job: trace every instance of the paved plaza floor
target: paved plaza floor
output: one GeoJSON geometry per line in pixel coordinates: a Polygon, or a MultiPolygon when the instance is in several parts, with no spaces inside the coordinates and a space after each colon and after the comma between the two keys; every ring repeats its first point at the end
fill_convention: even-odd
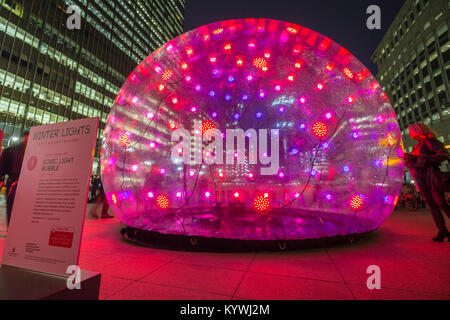
{"type": "MultiPolygon", "coordinates": [[[[101,299],[136,299],[201,300],[278,299],[282,300],[317,299],[439,299],[450,300],[450,242],[435,243],[430,240],[436,233],[429,211],[410,212],[398,210],[392,215],[379,230],[354,243],[324,248],[278,252],[232,253],[192,252],[156,249],[137,246],[124,241],[119,233],[121,226],[117,219],[86,219],[81,250],[80,264],[83,269],[102,272],[101,299]],[[367,267],[375,264],[381,268],[381,290],[369,290],[366,285],[367,267]]],[[[0,205],[0,255],[2,253],[7,234],[4,224],[4,205],[0,205]]]]}

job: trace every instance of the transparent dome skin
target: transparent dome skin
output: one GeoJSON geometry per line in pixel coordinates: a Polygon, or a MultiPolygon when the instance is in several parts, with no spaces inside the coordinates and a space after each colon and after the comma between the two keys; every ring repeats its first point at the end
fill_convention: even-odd
{"type": "MultiPolygon", "coordinates": [[[[392,212],[398,200],[404,173],[401,135],[394,111],[381,87],[367,69],[348,51],[330,39],[308,28],[285,22],[263,19],[223,21],[198,28],[171,40],[140,63],[124,84],[109,115],[102,147],[101,172],[106,195],[116,216],[127,226],[167,234],[249,240],[310,239],[367,232],[378,228],[392,212]],[[204,129],[213,128],[222,133],[223,141],[230,136],[226,129],[241,129],[246,132],[268,132],[267,138],[277,138],[278,152],[256,153],[257,161],[250,159],[250,142],[245,144],[245,161],[240,164],[206,163],[206,157],[223,154],[208,153],[206,147],[209,143],[204,129]],[[180,140],[172,141],[173,134],[181,128],[192,135],[190,163],[172,158],[175,149],[182,157],[187,149],[177,147],[180,140]],[[260,159],[270,154],[273,159],[278,158],[278,167],[269,175],[261,173],[269,166],[260,159]],[[200,144],[200,163],[194,162],[194,151],[200,144]]],[[[223,159],[231,154],[240,159],[241,153],[229,148],[224,141],[223,159]]],[[[262,150],[259,139],[257,149],[262,150]]]]}

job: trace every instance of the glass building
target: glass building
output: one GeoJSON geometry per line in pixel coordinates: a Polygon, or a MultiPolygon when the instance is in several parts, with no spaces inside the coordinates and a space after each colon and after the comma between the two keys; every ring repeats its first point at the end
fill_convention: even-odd
{"type": "Polygon", "coordinates": [[[439,140],[449,147],[450,141],[450,123],[449,119],[450,109],[450,90],[449,86],[450,74],[450,45],[449,36],[450,4],[449,0],[407,0],[374,53],[372,59],[378,66],[377,78],[388,96],[395,110],[401,129],[406,152],[411,152],[415,142],[409,137],[407,128],[412,123],[421,122],[431,127],[438,135],[439,140]]]}
{"type": "Polygon", "coordinates": [[[100,127],[94,165],[94,172],[97,168],[104,126],[116,96],[127,77],[144,58],[167,41],[183,33],[184,11],[185,0],[0,0],[0,124],[5,136],[1,146],[6,147],[18,138],[23,130],[33,126],[90,117],[100,117],[100,127]],[[77,6],[80,10],[80,28],[71,29],[67,28],[67,22],[77,11],[70,10],[69,6],[77,6]]]}

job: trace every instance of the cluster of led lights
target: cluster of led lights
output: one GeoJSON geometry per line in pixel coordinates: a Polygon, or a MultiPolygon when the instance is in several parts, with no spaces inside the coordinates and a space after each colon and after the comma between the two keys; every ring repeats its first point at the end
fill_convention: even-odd
{"type": "MultiPolygon", "coordinates": [[[[254,198],[253,207],[260,212],[267,212],[270,208],[271,204],[267,193],[254,198]]],[[[269,71],[269,64],[268,60],[271,56],[271,52],[265,52],[263,56],[254,58],[252,62],[253,67],[264,72],[269,71]]],[[[315,137],[322,139],[327,136],[329,130],[327,124],[321,121],[317,121],[312,124],[311,130],[315,137]]],[[[347,79],[351,80],[362,81],[367,77],[366,72],[360,72],[355,74],[350,68],[346,67],[342,69],[342,73],[347,79]]],[[[156,67],[155,71],[161,74],[162,81],[170,81],[175,76],[175,72],[171,68],[163,71],[160,67],[156,67]]],[[[361,195],[354,195],[350,202],[350,207],[356,211],[362,208],[364,201],[361,195]]],[[[165,195],[161,195],[156,198],[156,203],[160,209],[168,209],[170,205],[169,198],[165,195]]],[[[124,132],[119,138],[120,144],[125,147],[129,147],[130,136],[130,132],[124,132]]],[[[210,121],[202,121],[202,131],[203,135],[210,130],[216,128],[214,122],[210,121]]],[[[397,140],[390,133],[386,139],[389,146],[393,147],[397,144],[397,140]]],[[[326,89],[326,84],[322,81],[315,84],[316,91],[322,91],[326,89]]],[[[332,63],[327,63],[324,69],[327,72],[333,72],[337,67],[332,63]]],[[[245,63],[244,57],[235,57],[236,65],[241,68],[245,63]]],[[[232,49],[232,43],[225,43],[223,47],[223,51],[230,52],[232,49]]],[[[386,119],[384,115],[378,115],[375,121],[380,124],[384,123],[386,119]]],[[[188,71],[189,67],[188,63],[183,61],[179,65],[183,71],[188,71]]],[[[216,36],[222,34],[225,28],[218,28],[211,33],[216,36]]],[[[176,130],[177,124],[173,121],[169,120],[168,125],[171,130],[176,130]]],[[[320,46],[320,50],[325,50],[329,46],[329,42],[323,41],[320,46]]],[[[301,61],[296,61],[293,66],[297,69],[301,69],[304,63],[301,61]]],[[[288,27],[286,30],[292,34],[297,34],[298,30],[293,27],[288,27]]],[[[159,83],[156,88],[161,92],[165,91],[166,85],[159,83]]],[[[349,96],[345,99],[348,104],[352,104],[355,100],[354,96],[349,96]]],[[[180,103],[179,97],[171,97],[172,104],[176,105],[180,103]]],[[[218,60],[217,56],[209,56],[210,63],[215,64],[218,60]]],[[[286,79],[290,82],[296,81],[295,75],[289,74],[286,79]]],[[[304,96],[297,99],[300,104],[305,104],[308,99],[304,96]]],[[[155,117],[155,112],[147,112],[146,117],[151,120],[155,117]]],[[[279,92],[283,89],[279,83],[274,86],[274,92],[279,92]]],[[[186,48],[186,53],[189,57],[194,53],[192,48],[186,48]]],[[[264,98],[267,94],[261,89],[258,94],[259,98],[264,98]]],[[[263,118],[264,113],[259,111],[255,114],[257,119],[263,118]]],[[[236,112],[232,116],[234,120],[240,119],[241,114],[236,112]]],[[[325,118],[329,120],[333,118],[333,114],[329,112],[325,114],[325,118]]],[[[286,106],[281,106],[277,110],[283,114],[286,110],[286,106]]],[[[190,111],[194,113],[198,111],[197,106],[191,106],[190,111]]],[[[195,86],[195,91],[201,91],[203,87],[199,84],[195,86]]],[[[228,82],[233,83],[236,79],[232,76],[228,76],[228,82]]],[[[137,171],[139,167],[136,164],[131,167],[131,171],[137,171]]],[[[254,76],[249,75],[245,78],[249,81],[254,81],[254,76]]],[[[207,198],[211,198],[212,194],[208,191],[203,194],[207,198]]],[[[218,175],[219,179],[224,179],[224,173],[219,171],[218,175]]],[[[256,46],[255,42],[250,42],[247,47],[252,48],[256,46]]],[[[213,74],[218,75],[222,72],[217,69],[213,69],[213,74]]],[[[212,90],[208,93],[210,97],[215,97],[216,93],[212,90]]],[[[277,174],[281,178],[285,178],[285,173],[281,171],[277,174]]],[[[249,173],[247,177],[251,180],[254,179],[254,173],[249,173]]],[[[249,95],[243,95],[241,99],[245,101],[249,99],[249,95]]],[[[350,172],[350,167],[344,166],[344,172],[350,172]]],[[[294,53],[299,53],[301,49],[295,46],[294,53]]],[[[233,194],[237,200],[240,196],[238,191],[233,194]]],[[[213,112],[211,115],[214,119],[218,116],[217,112],[213,112]]],[[[299,125],[299,129],[303,129],[307,126],[303,123],[299,125]]],[[[151,141],[150,147],[155,149],[156,143],[151,141]]],[[[117,204],[117,197],[113,194],[113,202],[117,204]]],[[[187,76],[185,81],[191,81],[193,77],[187,76]]],[[[228,101],[233,98],[229,95],[224,96],[228,101]]],[[[328,193],[325,197],[329,200],[333,197],[328,193]]],[[[316,175],[317,171],[313,169],[311,173],[312,176],[316,175]]],[[[354,132],[353,137],[358,138],[359,134],[354,132]]],[[[161,169],[159,173],[164,174],[166,169],[161,169]]],[[[148,197],[153,198],[154,194],[150,192],[148,197]]],[[[204,35],[204,40],[208,40],[209,36],[204,35]]],[[[180,149],[177,153],[182,154],[184,150],[180,149]]],[[[301,197],[299,193],[296,193],[295,198],[301,197]]],[[[180,198],[182,195],[178,192],[176,197],[180,198]]],[[[195,172],[191,175],[191,170],[190,177],[194,176],[195,172]]],[[[135,104],[139,101],[131,101],[135,104]]],[[[292,154],[298,154],[298,151],[292,154]]]]}

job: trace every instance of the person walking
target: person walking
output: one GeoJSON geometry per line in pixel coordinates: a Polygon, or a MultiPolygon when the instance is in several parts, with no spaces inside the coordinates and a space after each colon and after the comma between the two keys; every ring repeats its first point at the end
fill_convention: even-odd
{"type": "Polygon", "coordinates": [[[415,182],[415,186],[422,195],[425,202],[430,209],[433,218],[438,230],[438,234],[432,241],[441,242],[448,238],[450,241],[450,234],[446,226],[445,219],[441,210],[450,218],[450,208],[445,199],[444,190],[449,187],[444,184],[439,167],[443,161],[449,160],[449,154],[444,145],[438,140],[435,132],[425,125],[421,123],[416,123],[408,127],[411,138],[418,141],[411,154],[405,153],[405,163],[411,174],[415,182]]]}
{"type": "Polygon", "coordinates": [[[98,178],[97,191],[98,189],[99,193],[96,199],[96,201],[95,205],[91,208],[90,213],[92,217],[99,218],[97,215],[97,211],[99,206],[102,205],[102,209],[100,218],[113,218],[114,216],[109,215],[108,212],[110,206],[108,201],[100,178],[98,178]]]}
{"type": "Polygon", "coordinates": [[[20,144],[9,147],[2,152],[0,159],[0,183],[4,185],[5,176],[8,176],[6,184],[6,193],[7,215],[7,226],[9,226],[14,201],[18,182],[21,169],[26,147],[28,142],[29,132],[28,130],[25,130],[22,135],[22,138],[20,144]]]}

